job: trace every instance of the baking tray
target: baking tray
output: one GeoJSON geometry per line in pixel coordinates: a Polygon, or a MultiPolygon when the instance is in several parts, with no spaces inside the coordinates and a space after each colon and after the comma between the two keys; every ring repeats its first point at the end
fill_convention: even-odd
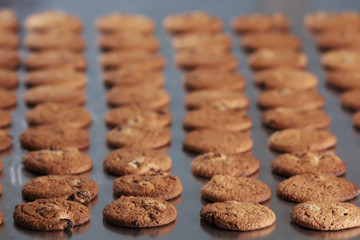
{"type": "MultiPolygon", "coordinates": [[[[149,239],[153,238],[174,239],[243,239],[252,238],[275,239],[331,239],[360,238],[360,228],[336,232],[323,232],[304,229],[290,223],[289,214],[295,204],[279,199],[275,193],[276,186],[283,178],[273,175],[270,168],[271,161],[277,155],[267,147],[269,131],[260,124],[260,112],[256,106],[256,99],[260,92],[252,84],[252,75],[246,63],[246,55],[239,47],[237,37],[230,33],[229,22],[236,15],[262,12],[266,13],[283,12],[290,17],[292,24],[292,32],[301,38],[304,46],[303,50],[309,58],[308,70],[319,77],[319,91],[326,99],[325,111],[332,117],[331,131],[338,136],[337,153],[348,165],[347,178],[360,186],[358,174],[360,167],[360,133],[352,127],[351,114],[341,109],[337,93],[325,87],[324,74],[319,60],[320,54],[316,49],[314,40],[303,26],[303,18],[305,14],[318,10],[332,10],[351,9],[360,11],[360,2],[356,0],[304,0],[300,1],[280,0],[204,1],[136,0],[116,0],[104,1],[88,0],[66,1],[44,0],[22,0],[12,1],[0,1],[0,7],[9,7],[15,10],[21,22],[31,13],[55,8],[73,13],[81,17],[85,24],[84,36],[87,41],[87,49],[85,53],[89,63],[87,72],[88,78],[87,96],[88,100],[86,106],[93,116],[93,123],[90,129],[91,146],[88,152],[94,162],[94,167],[88,176],[96,181],[99,186],[99,196],[92,204],[92,215],[89,223],[66,231],[54,232],[41,232],[25,230],[14,225],[12,215],[15,205],[22,202],[21,189],[22,185],[34,176],[22,168],[21,157],[27,152],[20,147],[19,136],[27,127],[23,116],[27,110],[21,98],[25,90],[23,81],[25,73],[22,67],[19,71],[21,81],[17,94],[19,99],[17,108],[13,112],[13,120],[10,134],[14,137],[13,148],[1,155],[4,166],[0,181],[3,187],[3,194],[0,201],[0,208],[5,216],[4,225],[0,227],[0,239],[61,239],[65,238],[80,239],[129,239],[136,238],[149,239]],[[185,133],[182,128],[181,120],[186,112],[183,103],[185,92],[182,86],[183,73],[174,66],[173,61],[174,52],[171,47],[171,38],[163,32],[161,25],[164,17],[169,14],[192,10],[204,10],[221,17],[225,24],[225,32],[231,34],[233,41],[233,52],[241,60],[239,71],[246,77],[248,84],[246,93],[251,100],[249,113],[254,123],[252,134],[255,145],[252,153],[262,161],[258,178],[268,184],[273,192],[272,200],[267,203],[277,216],[276,225],[259,231],[245,232],[226,231],[212,227],[200,221],[199,212],[205,202],[201,199],[200,190],[205,181],[192,175],[190,171],[190,164],[193,156],[182,150],[182,143],[185,133]],[[161,53],[167,58],[167,68],[165,69],[166,89],[171,95],[171,111],[173,115],[172,133],[173,137],[171,147],[168,153],[174,162],[172,172],[181,179],[184,189],[181,197],[173,201],[178,211],[177,221],[165,227],[146,229],[130,229],[114,227],[103,221],[102,210],[105,205],[113,201],[112,186],[113,177],[104,172],[102,164],[104,157],[110,152],[105,143],[105,135],[108,131],[103,122],[103,117],[108,109],[105,102],[106,89],[102,85],[101,70],[97,60],[99,53],[96,43],[97,34],[93,26],[96,17],[113,11],[141,13],[151,17],[156,21],[158,28],[155,35],[161,40],[161,53]]],[[[21,47],[20,54],[24,57],[28,53],[21,47]]],[[[23,37],[24,29],[22,28],[19,33],[23,37]]],[[[353,203],[358,204],[358,198],[353,203]]]]}

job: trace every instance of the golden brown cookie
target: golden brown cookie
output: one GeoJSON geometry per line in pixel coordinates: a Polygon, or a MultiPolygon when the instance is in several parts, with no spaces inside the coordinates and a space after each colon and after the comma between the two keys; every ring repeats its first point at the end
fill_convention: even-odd
{"type": "Polygon", "coordinates": [[[269,137],[268,141],[269,147],[273,150],[283,152],[308,151],[323,151],[330,148],[335,146],[337,142],[336,136],[330,132],[325,130],[317,130],[310,128],[295,129],[291,128],[292,129],[287,129],[278,131],[274,133],[269,137]]]}
{"type": "Polygon", "coordinates": [[[321,60],[323,65],[326,69],[333,70],[345,70],[343,71],[355,70],[359,69],[360,65],[360,51],[356,50],[344,49],[340,49],[338,50],[334,50],[327,52],[323,54],[321,60]]]}
{"type": "Polygon", "coordinates": [[[289,177],[306,173],[317,172],[329,175],[335,176],[339,176],[345,173],[347,168],[345,163],[338,157],[332,152],[327,151],[325,152],[298,152],[283,154],[276,157],[273,161],[271,165],[272,170],[276,173],[283,176],[289,177]]]}
{"type": "Polygon", "coordinates": [[[191,164],[191,170],[193,174],[202,177],[207,178],[211,178],[216,175],[242,176],[243,177],[249,176],[253,174],[259,170],[260,164],[260,160],[250,155],[244,154],[226,154],[215,152],[210,152],[198,156],[194,158],[191,164]]]}
{"type": "Polygon", "coordinates": [[[0,110],[0,128],[6,127],[10,125],[11,123],[12,118],[10,112],[2,110],[0,110]]]}
{"type": "Polygon", "coordinates": [[[344,48],[349,49],[356,48],[360,47],[358,39],[360,38],[360,34],[359,31],[355,31],[351,30],[344,28],[346,29],[340,29],[337,31],[332,31],[321,33],[315,36],[315,39],[317,44],[320,49],[324,50],[337,49],[344,48]]]}
{"type": "MultiPolygon", "coordinates": [[[[0,48],[9,49],[17,49],[19,45],[19,39],[17,35],[15,34],[11,34],[11,33],[6,31],[2,32],[0,30],[0,48]]],[[[0,28],[1,30],[1,25],[0,28]]],[[[1,15],[1,11],[0,14],[1,15]]],[[[1,19],[1,16],[0,17],[1,19]]]]}
{"type": "Polygon", "coordinates": [[[354,127],[359,128],[360,130],[360,111],[354,114],[352,119],[354,127]]]}
{"type": "Polygon", "coordinates": [[[20,61],[20,57],[18,52],[16,50],[12,49],[7,49],[4,48],[0,49],[0,68],[9,69],[16,69],[19,65],[20,61]]]}
{"type": "Polygon", "coordinates": [[[163,153],[158,152],[153,150],[141,148],[126,147],[114,151],[108,154],[105,158],[103,163],[105,171],[111,174],[117,175],[142,174],[151,171],[170,171],[172,164],[170,157],[163,153]]]}
{"type": "Polygon", "coordinates": [[[4,131],[2,130],[0,130],[0,151],[3,151],[8,149],[12,146],[12,142],[13,138],[4,131]]]}
{"type": "Polygon", "coordinates": [[[335,88],[339,90],[345,90],[360,89],[360,71],[358,70],[340,70],[338,71],[328,71],[326,74],[326,83],[330,86],[335,88]]]}
{"type": "Polygon", "coordinates": [[[13,89],[17,87],[18,85],[19,80],[17,72],[13,71],[14,70],[0,69],[0,88],[9,89],[13,89]]]}
{"type": "Polygon", "coordinates": [[[287,200],[296,202],[317,201],[344,201],[349,200],[357,196],[359,190],[357,186],[350,181],[345,179],[318,173],[307,173],[305,174],[297,175],[283,181],[278,185],[276,191],[278,196],[282,198],[287,200]]]}
{"type": "Polygon", "coordinates": [[[10,91],[0,88],[0,109],[7,109],[13,107],[17,104],[17,98],[16,94],[12,91],[10,91]]]}
{"type": "Polygon", "coordinates": [[[265,32],[263,33],[254,33],[248,34],[241,39],[241,43],[243,48],[247,50],[252,51],[260,49],[264,49],[285,50],[299,50],[301,47],[301,40],[296,36],[289,33],[273,32],[265,32]]]}
{"type": "Polygon", "coordinates": [[[340,96],[341,104],[344,108],[354,111],[360,110],[360,100],[359,102],[360,96],[360,89],[358,90],[351,90],[344,93],[340,96]]]}
{"type": "Polygon", "coordinates": [[[210,34],[208,33],[192,33],[188,34],[185,34],[173,37],[172,44],[173,48],[177,51],[186,50],[196,50],[200,48],[212,50],[210,49],[218,49],[218,51],[226,52],[230,51],[232,43],[230,37],[223,33],[210,34]]]}
{"type": "Polygon", "coordinates": [[[0,10],[0,30],[4,32],[14,32],[18,30],[18,21],[16,16],[13,10],[4,8],[0,10]]]}
{"type": "Polygon", "coordinates": [[[2,225],[4,221],[4,216],[2,212],[0,210],[0,225],[2,225]]]}

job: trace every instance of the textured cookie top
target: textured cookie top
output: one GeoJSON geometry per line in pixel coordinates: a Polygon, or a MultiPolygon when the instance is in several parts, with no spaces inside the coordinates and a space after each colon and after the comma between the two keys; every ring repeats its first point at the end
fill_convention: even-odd
{"type": "Polygon", "coordinates": [[[193,12],[181,13],[175,14],[167,16],[164,20],[163,25],[166,30],[170,33],[174,34],[187,33],[196,33],[201,32],[212,33],[216,33],[221,32],[223,28],[223,24],[221,19],[215,16],[205,12],[199,11],[191,11],[193,12]]]}
{"type": "Polygon", "coordinates": [[[254,33],[248,34],[243,37],[241,41],[242,45],[246,49],[251,50],[255,50],[264,48],[269,49],[277,49],[286,50],[284,49],[293,50],[299,50],[301,47],[301,40],[296,36],[288,33],[274,32],[265,32],[263,33],[254,33]]]}
{"type": "Polygon", "coordinates": [[[249,231],[264,228],[274,224],[276,217],[275,213],[267,207],[256,203],[251,203],[232,201],[228,201],[216,203],[208,204],[201,209],[200,214],[200,218],[220,228],[231,230],[245,231],[249,231]]]}
{"type": "Polygon", "coordinates": [[[4,8],[0,10],[0,29],[3,31],[15,32],[18,28],[18,23],[17,18],[14,12],[10,9],[4,9],[4,8]]]}
{"type": "Polygon", "coordinates": [[[210,178],[216,175],[242,176],[248,176],[254,173],[259,170],[260,165],[260,161],[256,158],[250,155],[240,154],[226,154],[211,152],[200,155],[193,159],[191,165],[191,169],[192,173],[201,177],[210,178]]]}
{"type": "Polygon", "coordinates": [[[0,110],[0,128],[8,126],[11,124],[11,120],[12,120],[10,112],[6,111],[0,110]]]}
{"type": "Polygon", "coordinates": [[[221,33],[212,34],[206,33],[193,33],[189,34],[184,34],[177,36],[174,37],[172,43],[173,48],[178,51],[185,50],[191,50],[191,49],[195,50],[199,48],[211,48],[222,49],[223,52],[227,52],[231,49],[231,45],[232,43],[230,38],[227,34],[221,33]]]}
{"type": "Polygon", "coordinates": [[[348,71],[346,70],[344,71],[331,71],[326,73],[326,83],[331,86],[337,88],[335,89],[343,90],[360,89],[360,71],[356,70],[352,71],[348,71]]]}
{"type": "Polygon", "coordinates": [[[325,68],[332,70],[355,70],[359,69],[360,65],[360,51],[356,50],[345,49],[341,49],[339,50],[335,50],[329,51],[323,54],[321,58],[322,63],[325,68]]]}
{"type": "Polygon", "coordinates": [[[182,190],[182,184],[177,176],[170,175],[165,172],[159,172],[149,171],[151,172],[144,173],[140,175],[128,175],[115,179],[113,183],[113,189],[114,193],[120,196],[124,195],[137,196],[149,197],[166,200],[172,199],[180,195],[182,190]]]}
{"type": "Polygon", "coordinates": [[[252,149],[253,143],[252,139],[245,133],[224,130],[210,129],[205,129],[203,130],[195,130],[187,134],[183,142],[184,148],[190,151],[198,153],[214,152],[233,153],[239,153],[246,152],[252,149]]]}
{"type": "Polygon", "coordinates": [[[0,66],[1,68],[10,69],[14,69],[18,67],[20,62],[20,57],[18,52],[14,49],[7,49],[4,48],[0,49],[0,66]]]}
{"type": "Polygon", "coordinates": [[[103,210],[103,216],[105,220],[112,224],[124,227],[137,228],[153,227],[165,225],[175,221],[177,214],[175,207],[169,203],[163,200],[145,197],[122,196],[121,198],[107,205],[103,210]]]}
{"type": "Polygon", "coordinates": [[[298,202],[315,201],[344,201],[352,199],[358,195],[358,188],[355,184],[350,181],[345,179],[321,174],[317,173],[308,173],[294,176],[280,183],[277,187],[276,191],[278,196],[287,200],[292,201],[298,202]]]}
{"type": "Polygon", "coordinates": [[[10,70],[4,69],[0,69],[0,88],[9,89],[13,89],[17,87],[19,81],[17,72],[10,70]]]}
{"type": "Polygon", "coordinates": [[[278,90],[269,90],[265,91],[259,95],[257,102],[260,107],[265,109],[281,107],[284,108],[294,108],[300,110],[308,110],[321,108],[324,106],[325,102],[324,98],[320,94],[315,91],[311,91],[300,89],[282,89],[278,90]]]}
{"type": "Polygon", "coordinates": [[[339,176],[345,173],[347,168],[345,163],[338,157],[332,152],[327,151],[325,152],[298,152],[280,155],[276,157],[273,161],[271,165],[273,171],[278,174],[285,176],[292,176],[306,173],[317,172],[330,175],[339,176]]]}
{"type": "Polygon", "coordinates": [[[347,92],[342,94],[340,98],[341,102],[341,105],[346,108],[352,110],[360,110],[360,100],[359,102],[360,96],[360,89],[354,89],[356,90],[351,90],[347,92]]]}
{"type": "Polygon", "coordinates": [[[264,183],[256,179],[244,177],[225,176],[221,175],[216,175],[211,178],[212,179],[202,187],[201,192],[202,197],[210,201],[219,202],[231,200],[242,202],[263,202],[267,200],[271,197],[271,189],[264,183]]]}
{"type": "Polygon", "coordinates": [[[107,155],[105,159],[103,164],[106,171],[111,174],[118,175],[141,174],[151,171],[167,171],[171,169],[172,163],[171,159],[166,154],[162,153],[152,150],[140,148],[123,148],[114,151],[107,155]]]}
{"type": "Polygon", "coordinates": [[[43,176],[34,178],[27,182],[22,188],[22,195],[27,199],[31,201],[38,199],[59,198],[65,199],[82,203],[88,203],[97,196],[98,191],[98,187],[95,181],[88,178],[76,176],[68,175],[51,175],[47,176],[43,176]]]}
{"type": "Polygon", "coordinates": [[[17,98],[16,94],[12,91],[7,90],[0,88],[0,109],[5,109],[10,108],[16,105],[17,99],[17,98]]]}
{"type": "Polygon", "coordinates": [[[88,147],[90,143],[89,135],[87,131],[82,129],[77,128],[65,125],[60,126],[52,125],[45,125],[34,128],[30,128],[23,132],[20,136],[20,140],[22,147],[30,150],[51,149],[64,148],[71,147],[81,149],[88,147]]]}
{"type": "Polygon", "coordinates": [[[4,131],[0,130],[0,151],[6,150],[7,149],[11,147],[12,146],[12,142],[13,138],[4,131]]]}
{"type": "Polygon", "coordinates": [[[73,148],[67,148],[63,150],[48,150],[32,151],[23,156],[22,163],[26,169],[37,173],[44,174],[53,174],[58,175],[73,174],[77,174],[82,173],[88,171],[92,168],[92,159],[87,155],[78,151],[77,149],[73,148]]]}
{"type": "Polygon", "coordinates": [[[40,199],[33,202],[19,204],[15,207],[13,215],[14,220],[16,224],[22,227],[35,230],[47,231],[54,230],[61,230],[75,226],[80,225],[88,221],[91,214],[90,209],[83,205],[79,203],[71,201],[55,198],[50,199],[40,199]]]}
{"type": "MultiPolygon", "coordinates": [[[[325,50],[339,48],[354,48],[352,47],[358,48],[359,44],[358,40],[360,36],[360,32],[344,28],[346,29],[340,29],[336,31],[325,32],[320,34],[316,35],[316,40],[315,38],[317,44],[320,48],[325,50]]],[[[360,26],[360,18],[359,20],[359,24],[358,29],[360,26]]]]}
{"type": "Polygon", "coordinates": [[[270,148],[277,151],[284,152],[307,151],[322,151],[330,148],[336,145],[337,139],[335,135],[328,131],[324,130],[317,130],[309,128],[304,128],[296,129],[290,128],[292,129],[287,129],[278,131],[274,133],[269,137],[268,142],[270,148]]]}

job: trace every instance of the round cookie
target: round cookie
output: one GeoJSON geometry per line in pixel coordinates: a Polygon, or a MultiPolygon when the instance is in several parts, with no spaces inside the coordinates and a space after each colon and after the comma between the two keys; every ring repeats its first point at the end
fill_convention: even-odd
{"type": "Polygon", "coordinates": [[[360,95],[360,89],[358,90],[351,90],[342,94],[340,97],[341,105],[345,108],[354,111],[360,110],[360,101],[359,103],[360,95]]]}
{"type": "Polygon", "coordinates": [[[171,131],[167,128],[159,127],[155,128],[150,126],[148,127],[144,126],[140,127],[127,125],[128,126],[119,126],[111,130],[106,136],[106,141],[108,145],[114,148],[131,147],[135,147],[151,149],[156,149],[165,146],[171,142],[171,131]]]}
{"type": "Polygon", "coordinates": [[[273,31],[281,32],[285,32],[289,30],[291,23],[287,16],[282,13],[276,13],[272,14],[259,14],[243,15],[235,17],[231,22],[231,26],[234,32],[241,34],[251,33],[256,32],[275,32],[273,31]]]}
{"type": "Polygon", "coordinates": [[[47,176],[42,176],[33,178],[22,186],[22,194],[25,199],[32,201],[38,199],[59,198],[74,201],[81,203],[88,203],[96,197],[98,193],[98,187],[95,181],[85,177],[74,176],[70,175],[51,175],[47,176]]]}
{"type": "Polygon", "coordinates": [[[278,90],[267,90],[260,94],[257,100],[258,106],[264,109],[269,109],[281,107],[282,108],[292,108],[300,110],[309,110],[322,108],[324,106],[325,102],[324,98],[320,94],[315,91],[311,91],[300,89],[282,89],[278,90]]]}
{"type": "Polygon", "coordinates": [[[4,221],[4,216],[2,212],[0,210],[0,225],[2,225],[4,221]]]}
{"type": "Polygon", "coordinates": [[[204,130],[195,130],[188,133],[184,139],[183,144],[184,149],[192,152],[201,153],[211,152],[234,153],[239,153],[246,152],[252,149],[253,145],[252,139],[246,134],[239,132],[228,131],[226,130],[206,129],[204,130]]]}
{"type": "Polygon", "coordinates": [[[182,184],[177,176],[170,175],[164,172],[157,172],[151,171],[138,175],[129,175],[123,176],[114,180],[113,185],[113,190],[116,195],[121,196],[123,195],[128,196],[149,197],[158,199],[169,200],[174,198],[180,195],[182,191],[182,184]]]}
{"type": "Polygon", "coordinates": [[[50,199],[39,199],[33,202],[28,203],[24,203],[16,205],[13,214],[14,222],[19,226],[30,229],[42,231],[46,231],[63,230],[75,226],[80,225],[90,220],[91,210],[82,204],[72,201],[62,199],[54,198],[50,199]]]}
{"type": "Polygon", "coordinates": [[[211,180],[204,185],[201,190],[202,197],[210,201],[216,202],[220,202],[232,200],[240,202],[263,202],[271,198],[271,189],[264,183],[256,179],[245,177],[238,177],[230,176],[216,175],[211,178],[211,180]]]}
{"type": "Polygon", "coordinates": [[[330,86],[335,88],[339,90],[345,90],[360,89],[360,71],[356,70],[352,71],[348,71],[346,70],[344,71],[330,71],[326,73],[326,83],[330,86]]]}
{"type": "Polygon", "coordinates": [[[272,170],[276,173],[283,176],[289,177],[306,173],[317,172],[329,175],[335,176],[339,176],[345,173],[347,168],[345,163],[338,157],[332,152],[327,151],[325,152],[298,152],[283,154],[276,157],[273,161],[271,165],[272,170]]]}
{"type": "Polygon", "coordinates": [[[316,109],[310,110],[303,110],[288,108],[277,108],[269,110],[263,112],[261,117],[263,124],[273,129],[281,130],[291,128],[304,128],[304,127],[308,128],[323,129],[329,127],[331,120],[330,118],[324,111],[316,109]]]}
{"type": "Polygon", "coordinates": [[[230,110],[232,109],[223,110],[211,108],[204,108],[187,112],[182,121],[184,128],[188,130],[203,129],[214,129],[234,131],[244,131],[250,129],[252,126],[252,121],[250,117],[246,116],[246,112],[242,110],[230,110]]]}
{"type": "Polygon", "coordinates": [[[358,70],[360,67],[360,51],[356,50],[346,49],[341,49],[339,50],[334,50],[324,53],[321,58],[322,63],[325,68],[331,70],[342,70],[346,71],[353,70],[358,70]]]}
{"type": "Polygon", "coordinates": [[[21,134],[19,139],[21,144],[23,148],[30,150],[51,149],[64,148],[71,147],[79,149],[83,149],[88,147],[90,143],[89,134],[86,130],[81,129],[65,125],[58,126],[54,125],[45,125],[34,128],[30,128],[26,130],[21,134]]]}
{"type": "Polygon", "coordinates": [[[254,75],[254,81],[256,85],[264,89],[284,89],[288,88],[295,89],[306,89],[308,90],[317,88],[318,81],[317,77],[313,74],[309,72],[294,69],[284,68],[276,68],[274,69],[264,70],[256,72],[254,75]]]}
{"type": "Polygon", "coordinates": [[[218,71],[220,70],[215,69],[195,70],[190,72],[186,74],[183,81],[185,86],[187,90],[213,90],[243,91],[246,86],[246,81],[244,77],[240,74],[236,72],[218,71]]]}
{"type": "Polygon", "coordinates": [[[176,220],[177,213],[176,208],[171,204],[163,200],[154,198],[144,197],[122,196],[122,197],[107,205],[103,210],[103,216],[106,221],[114,225],[131,228],[139,228],[156,227],[168,224],[176,220]]]}
{"type": "Polygon", "coordinates": [[[10,113],[6,111],[0,110],[0,128],[6,127],[10,125],[11,125],[11,119],[12,121],[11,115],[10,113]]]}
{"type": "Polygon", "coordinates": [[[14,70],[15,69],[19,66],[20,62],[20,58],[19,54],[16,50],[12,49],[6,49],[2,48],[4,49],[0,49],[0,67],[6,69],[14,70]]]}
{"type": "Polygon", "coordinates": [[[130,33],[122,33],[118,34],[104,35],[99,37],[98,43],[99,47],[104,50],[108,50],[115,51],[113,50],[124,51],[132,51],[130,50],[139,51],[143,51],[151,53],[154,53],[158,51],[160,46],[159,40],[155,36],[151,35],[147,35],[130,33]]]}
{"type": "Polygon", "coordinates": [[[173,48],[177,51],[186,50],[196,50],[200,48],[207,49],[215,48],[220,50],[218,51],[226,52],[230,51],[232,44],[230,37],[226,34],[222,33],[211,34],[207,33],[199,33],[195,34],[193,33],[191,34],[185,34],[177,36],[173,38],[172,43],[173,48]]]}
{"type": "Polygon", "coordinates": [[[322,151],[330,148],[335,146],[337,142],[336,136],[328,131],[324,130],[318,130],[310,128],[303,128],[301,129],[287,129],[278,131],[274,133],[269,137],[268,142],[269,147],[273,150],[283,152],[308,151],[322,151]]]}
{"type": "Polygon", "coordinates": [[[28,72],[25,77],[25,84],[29,87],[44,86],[48,86],[67,87],[75,89],[84,89],[87,84],[87,80],[86,76],[83,72],[79,72],[72,69],[44,69],[28,72]]]}
{"type": "Polygon", "coordinates": [[[17,72],[10,70],[4,69],[0,69],[0,88],[9,89],[13,89],[17,87],[18,85],[19,80],[17,72]]]}
{"type": "Polygon", "coordinates": [[[191,170],[193,174],[202,177],[207,178],[211,178],[216,175],[224,175],[244,177],[249,176],[253,174],[259,170],[260,165],[260,161],[256,158],[250,155],[240,154],[225,154],[214,152],[210,152],[198,156],[194,158],[191,164],[191,170]]]}
{"type": "Polygon", "coordinates": [[[141,148],[126,147],[114,151],[107,155],[103,163],[105,171],[111,174],[116,175],[142,174],[151,171],[168,171],[171,169],[172,163],[171,159],[166,154],[158,152],[153,150],[141,148]]]}
{"type": "Polygon", "coordinates": [[[108,104],[112,106],[124,106],[133,105],[144,108],[157,110],[165,107],[169,105],[170,101],[170,97],[165,90],[161,89],[146,87],[147,86],[139,87],[123,87],[119,86],[111,89],[107,94],[106,99],[108,104]]]}
{"type": "Polygon", "coordinates": [[[191,11],[193,12],[180,13],[167,16],[163,21],[163,25],[166,31],[172,34],[197,33],[220,33],[223,29],[223,24],[221,19],[215,16],[205,12],[199,11],[191,11]]]}
{"type": "Polygon", "coordinates": [[[172,114],[167,110],[158,110],[156,111],[138,108],[139,107],[119,107],[121,108],[116,108],[108,111],[105,115],[105,122],[107,126],[112,127],[129,125],[134,126],[160,127],[164,127],[169,126],[172,120],[172,114]]]}
{"type": "Polygon", "coordinates": [[[358,195],[358,188],[355,184],[348,180],[341,178],[320,174],[308,173],[294,176],[281,182],[277,187],[276,191],[278,196],[282,198],[287,200],[296,202],[317,201],[344,201],[352,199],[358,195]]]}
{"type": "Polygon", "coordinates": [[[359,128],[360,130],[360,111],[354,114],[352,119],[354,127],[359,128]]]}
{"type": "Polygon", "coordinates": [[[145,70],[140,69],[128,68],[124,67],[116,70],[107,71],[103,73],[103,80],[106,86],[113,87],[111,86],[134,87],[138,87],[145,86],[159,88],[163,88],[165,83],[165,79],[163,74],[159,71],[145,70]]]}
{"type": "Polygon", "coordinates": [[[86,96],[84,91],[61,86],[39,86],[34,88],[27,90],[23,96],[24,100],[28,106],[34,106],[40,104],[49,103],[64,104],[74,106],[84,105],[86,101],[86,96]]]}
{"type": "Polygon", "coordinates": [[[62,105],[51,103],[46,103],[44,104],[38,105],[34,108],[27,111],[25,115],[25,119],[29,125],[33,127],[41,125],[58,125],[65,124],[69,126],[74,127],[81,128],[88,127],[91,123],[92,118],[90,113],[84,108],[80,107],[75,107],[62,105]]]}
{"type": "Polygon", "coordinates": [[[106,34],[123,33],[133,33],[144,34],[144,35],[153,33],[156,27],[155,22],[150,18],[144,15],[139,14],[125,13],[114,12],[109,14],[101,16],[96,20],[95,25],[98,31],[106,34]]]}
{"type": "Polygon", "coordinates": [[[255,70],[268,69],[270,68],[283,67],[298,69],[304,69],[307,64],[307,59],[306,55],[300,52],[289,50],[278,50],[264,49],[260,49],[249,55],[248,61],[251,68],[255,70]]]}
{"type": "Polygon", "coordinates": [[[16,94],[12,91],[10,91],[0,88],[0,109],[7,109],[13,107],[17,104],[17,98],[16,94]]]}
{"type": "Polygon", "coordinates": [[[78,174],[89,171],[93,167],[92,159],[87,155],[81,152],[74,148],[66,148],[62,150],[46,150],[32,151],[23,156],[22,163],[26,169],[39,174],[50,175],[57,175],[78,174]]]}
{"type": "Polygon", "coordinates": [[[341,230],[360,226],[360,208],[353,204],[340,202],[323,202],[315,200],[310,202],[301,203],[295,206],[292,210],[290,214],[291,221],[301,226],[306,228],[324,231],[328,231],[341,230]]]}
{"type": "Polygon", "coordinates": [[[0,152],[10,148],[12,146],[12,142],[13,138],[4,131],[0,130],[0,152]]]}
{"type": "Polygon", "coordinates": [[[16,16],[13,10],[4,8],[3,7],[0,11],[0,30],[6,32],[16,32],[18,29],[18,21],[16,16]]]}
{"type": "Polygon", "coordinates": [[[28,31],[32,32],[51,32],[56,31],[64,33],[69,33],[74,34],[82,32],[83,28],[83,24],[81,19],[74,15],[64,12],[56,10],[49,10],[42,12],[33,14],[27,17],[25,21],[25,27],[28,31]]]}
{"type": "Polygon", "coordinates": [[[226,91],[204,90],[198,90],[200,91],[195,91],[186,95],[184,101],[186,108],[191,109],[197,109],[206,107],[211,106],[216,106],[223,105],[228,108],[232,108],[243,109],[247,108],[249,104],[249,99],[244,95],[240,93],[230,92],[226,91]]]}
{"type": "Polygon", "coordinates": [[[267,49],[290,50],[299,50],[301,47],[301,42],[299,38],[289,33],[273,32],[264,32],[262,33],[254,33],[248,34],[243,37],[241,41],[242,46],[247,50],[252,51],[260,49],[267,49]]]}
{"type": "MultiPolygon", "coordinates": [[[[16,34],[12,34],[8,32],[0,32],[0,48],[11,49],[17,49],[19,45],[19,39],[17,35],[16,34]]],[[[1,30],[1,25],[0,28],[1,30]]]]}
{"type": "Polygon", "coordinates": [[[275,213],[267,207],[257,203],[251,203],[232,201],[225,201],[216,203],[208,204],[201,209],[200,214],[201,219],[210,223],[211,224],[223,229],[241,231],[250,231],[264,228],[272,225],[275,223],[276,217],[275,213]]]}
{"type": "MultiPolygon", "coordinates": [[[[346,49],[357,48],[359,47],[359,43],[358,39],[360,38],[360,35],[358,31],[353,31],[346,29],[342,30],[342,29],[337,30],[339,31],[333,31],[321,33],[315,36],[316,38],[316,42],[319,48],[323,50],[335,49],[346,48],[346,49]]],[[[360,19],[359,22],[360,24],[360,19]]]]}
{"type": "Polygon", "coordinates": [[[85,71],[87,64],[87,60],[82,54],[76,53],[70,51],[58,50],[54,50],[50,51],[43,51],[29,54],[25,60],[25,65],[27,69],[32,70],[37,70],[57,68],[67,68],[80,71],[85,71]]]}

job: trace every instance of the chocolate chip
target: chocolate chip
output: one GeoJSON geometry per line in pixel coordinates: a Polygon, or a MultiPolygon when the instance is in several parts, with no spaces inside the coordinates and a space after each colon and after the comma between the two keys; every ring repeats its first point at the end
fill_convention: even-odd
{"type": "Polygon", "coordinates": [[[66,228],[70,228],[74,226],[74,223],[69,219],[60,219],[61,221],[65,221],[66,225],[65,229],[66,228]]]}

